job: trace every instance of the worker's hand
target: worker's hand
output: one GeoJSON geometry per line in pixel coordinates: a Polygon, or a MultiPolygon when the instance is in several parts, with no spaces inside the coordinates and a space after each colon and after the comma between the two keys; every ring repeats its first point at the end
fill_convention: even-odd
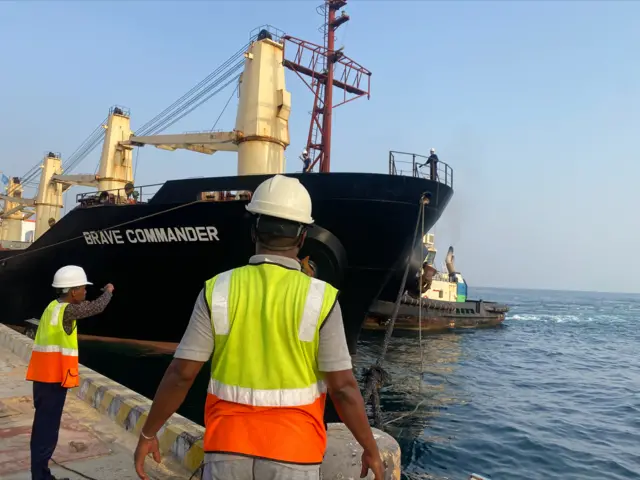
{"type": "Polygon", "coordinates": [[[150,453],[156,462],[157,463],[161,463],[161,456],[159,450],[159,446],[157,438],[155,436],[150,440],[145,439],[144,437],[140,436],[138,444],[134,454],[134,463],[136,472],[141,480],[149,480],[149,479],[144,470],[144,465],[145,459],[150,453]]]}
{"type": "Polygon", "coordinates": [[[110,292],[108,293],[113,293],[114,289],[114,288],[113,284],[109,283],[102,289],[104,290],[110,292]]]}
{"type": "Polygon", "coordinates": [[[369,451],[365,450],[362,455],[362,468],[360,478],[364,478],[367,476],[369,469],[373,472],[375,480],[384,480],[384,465],[381,458],[378,449],[374,452],[369,451]]]}

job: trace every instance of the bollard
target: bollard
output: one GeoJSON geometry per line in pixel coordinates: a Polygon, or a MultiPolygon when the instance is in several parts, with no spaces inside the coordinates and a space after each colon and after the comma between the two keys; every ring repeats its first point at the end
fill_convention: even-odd
{"type": "MultiPolygon", "coordinates": [[[[327,434],[328,438],[327,449],[321,469],[323,480],[360,479],[362,448],[344,424],[340,423],[329,423],[327,434]]],[[[401,480],[401,455],[400,446],[394,438],[378,429],[372,428],[382,459],[386,466],[384,480],[401,480]]],[[[374,479],[370,471],[366,479],[374,479]]]]}

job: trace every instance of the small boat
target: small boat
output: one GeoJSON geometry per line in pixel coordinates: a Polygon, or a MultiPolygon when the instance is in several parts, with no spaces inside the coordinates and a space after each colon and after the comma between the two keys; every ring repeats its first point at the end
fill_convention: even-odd
{"type": "MultiPolygon", "coordinates": [[[[446,272],[437,270],[433,265],[436,258],[435,237],[432,233],[424,235],[423,244],[426,248],[426,254],[422,267],[412,288],[407,290],[401,298],[394,329],[414,331],[437,332],[449,331],[453,329],[492,327],[502,324],[509,309],[507,305],[481,300],[469,300],[467,283],[461,273],[455,270],[454,261],[454,248],[450,246],[445,260],[446,272]]],[[[378,300],[372,304],[363,327],[368,330],[385,330],[396,306],[393,302],[378,300]]]]}

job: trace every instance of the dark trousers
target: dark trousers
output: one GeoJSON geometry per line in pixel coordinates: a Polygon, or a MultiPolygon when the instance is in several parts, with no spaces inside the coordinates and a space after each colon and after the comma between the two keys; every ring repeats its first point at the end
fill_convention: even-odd
{"type": "Polygon", "coordinates": [[[48,480],[52,478],[48,465],[57,445],[62,414],[68,389],[63,387],[58,383],[46,383],[33,381],[33,395],[35,411],[30,444],[32,480],[48,480]]]}

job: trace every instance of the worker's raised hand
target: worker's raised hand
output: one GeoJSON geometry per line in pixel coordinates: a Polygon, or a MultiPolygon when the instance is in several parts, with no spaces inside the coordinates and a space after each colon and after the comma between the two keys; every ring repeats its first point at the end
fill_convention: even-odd
{"type": "Polygon", "coordinates": [[[362,468],[360,478],[364,478],[367,476],[369,469],[373,472],[375,480],[384,480],[384,465],[381,458],[378,450],[376,448],[376,452],[372,452],[365,450],[362,455],[361,459],[362,463],[362,468]]]}
{"type": "Polygon", "coordinates": [[[114,288],[113,284],[110,283],[104,286],[103,290],[108,292],[113,294],[114,288]]]}
{"type": "Polygon", "coordinates": [[[161,456],[159,450],[159,446],[157,438],[155,436],[150,440],[140,436],[138,444],[134,454],[134,463],[136,472],[141,480],[149,480],[149,479],[144,470],[144,466],[145,458],[150,454],[151,454],[156,463],[161,463],[161,456]]]}

